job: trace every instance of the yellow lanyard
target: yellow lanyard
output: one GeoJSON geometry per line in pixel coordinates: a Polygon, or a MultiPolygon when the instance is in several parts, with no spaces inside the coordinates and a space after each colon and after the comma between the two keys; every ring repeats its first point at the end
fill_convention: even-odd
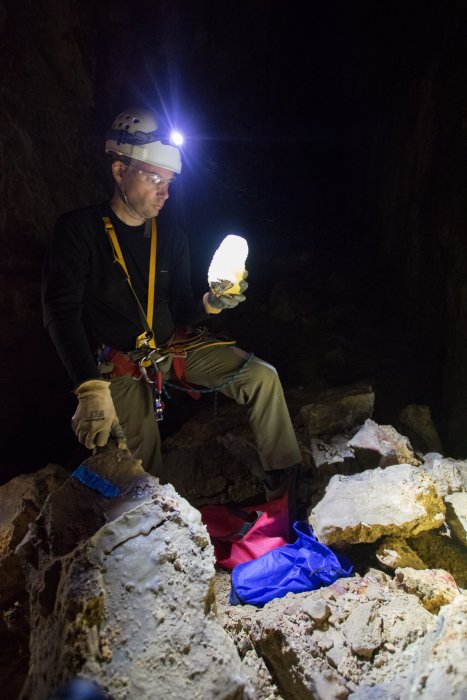
{"type": "Polygon", "coordinates": [[[125,278],[138,304],[139,312],[145,327],[145,331],[136,338],[136,347],[140,347],[142,344],[146,344],[155,349],[156,345],[152,328],[154,309],[154,297],[156,270],[157,231],[155,218],[153,217],[151,223],[151,239],[149,269],[147,309],[145,315],[140,302],[131,282],[127,267],[119,244],[115,230],[108,216],[103,218],[105,228],[109,238],[114,256],[114,261],[119,263],[125,274],[125,278]]]}

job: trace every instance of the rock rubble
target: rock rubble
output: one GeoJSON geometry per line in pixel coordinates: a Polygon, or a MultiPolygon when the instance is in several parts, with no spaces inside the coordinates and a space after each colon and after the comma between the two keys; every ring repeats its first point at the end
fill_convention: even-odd
{"type": "MultiPolygon", "coordinates": [[[[467,462],[444,457],[438,452],[422,453],[391,426],[378,426],[371,417],[374,395],[369,387],[360,385],[322,394],[300,411],[295,424],[307,473],[308,516],[318,540],[346,554],[354,564],[354,574],[327,587],[274,600],[262,608],[229,605],[230,574],[215,567],[210,540],[194,505],[252,497],[259,490],[254,451],[243,417],[232,406],[221,410],[222,435],[214,437],[219,425],[201,411],[165,447],[175,483],[162,485],[143,471],[139,463],[121,450],[92,456],[88,465],[121,488],[121,496],[108,500],[54,465],[0,487],[0,547],[2,632],[8,632],[2,652],[12,700],[45,700],[63,682],[76,676],[92,678],[115,699],[174,697],[271,700],[413,700],[465,700],[467,581],[466,520],[467,462]]],[[[419,430],[435,445],[427,411],[411,408],[406,417],[415,435],[417,415],[423,423],[419,430]]]]}

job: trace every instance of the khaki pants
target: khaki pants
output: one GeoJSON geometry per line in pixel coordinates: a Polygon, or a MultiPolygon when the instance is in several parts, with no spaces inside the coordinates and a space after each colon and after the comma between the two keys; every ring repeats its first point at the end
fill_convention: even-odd
{"type": "MultiPolygon", "coordinates": [[[[265,471],[287,468],[301,462],[301,456],[279,378],[274,367],[257,358],[253,359],[232,382],[228,381],[242,366],[248,357],[247,353],[233,346],[214,346],[189,352],[186,362],[185,375],[187,383],[210,388],[226,384],[220,390],[222,394],[247,407],[249,420],[262,466],[265,471]]],[[[117,414],[128,441],[128,447],[133,454],[142,460],[143,468],[157,477],[162,462],[159,429],[154,416],[151,389],[145,380],[136,380],[128,376],[111,379],[111,391],[117,414]]],[[[175,378],[170,361],[166,361],[161,368],[165,379],[170,380],[175,378]]]]}

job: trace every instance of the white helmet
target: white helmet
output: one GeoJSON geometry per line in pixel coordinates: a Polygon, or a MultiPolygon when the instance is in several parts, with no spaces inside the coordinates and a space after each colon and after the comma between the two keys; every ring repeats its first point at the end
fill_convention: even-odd
{"type": "Polygon", "coordinates": [[[159,128],[158,123],[153,113],[145,109],[139,108],[130,108],[120,113],[113,122],[111,129],[107,132],[105,149],[107,153],[128,157],[143,162],[165,168],[178,174],[181,170],[181,158],[179,149],[171,144],[169,132],[159,128]]]}

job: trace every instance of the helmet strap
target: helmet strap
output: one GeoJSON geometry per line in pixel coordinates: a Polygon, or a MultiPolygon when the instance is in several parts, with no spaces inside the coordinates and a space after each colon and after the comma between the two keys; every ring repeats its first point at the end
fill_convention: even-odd
{"type": "Polygon", "coordinates": [[[132,215],[140,219],[146,220],[146,218],[136,211],[130,203],[124,188],[123,181],[122,184],[118,186],[120,196],[125,205],[128,209],[132,215]]]}

